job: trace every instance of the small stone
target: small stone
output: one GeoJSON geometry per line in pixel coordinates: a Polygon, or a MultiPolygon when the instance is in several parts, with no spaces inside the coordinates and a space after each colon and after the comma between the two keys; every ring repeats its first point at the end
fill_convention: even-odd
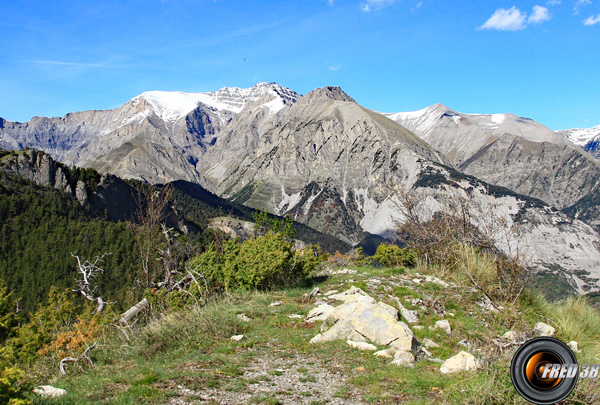
{"type": "Polygon", "coordinates": [[[422,344],[423,342],[423,346],[428,349],[435,348],[439,348],[440,346],[429,338],[424,338],[422,344]]]}
{"type": "Polygon", "coordinates": [[[351,340],[347,340],[347,344],[354,348],[357,348],[361,350],[376,351],[377,347],[371,344],[364,342],[358,342],[351,340]]]}
{"type": "Polygon", "coordinates": [[[416,279],[412,279],[412,282],[416,284],[420,284],[422,280],[418,278],[414,278],[416,279]]]}
{"type": "Polygon", "coordinates": [[[272,302],[269,306],[271,307],[280,306],[281,304],[281,302],[277,301],[276,302],[272,302]]]}
{"type": "Polygon", "coordinates": [[[339,291],[337,290],[331,290],[327,292],[324,295],[328,297],[328,296],[339,293],[339,291]]]}
{"type": "Polygon", "coordinates": [[[472,354],[462,351],[454,356],[446,360],[441,366],[440,370],[442,374],[447,374],[454,373],[462,371],[473,371],[477,370],[480,366],[479,362],[472,354]]]}
{"type": "Polygon", "coordinates": [[[581,353],[581,350],[578,349],[578,342],[574,341],[571,341],[567,343],[567,344],[571,350],[575,353],[581,353]]]}
{"type": "Polygon", "coordinates": [[[542,322],[540,322],[536,324],[534,328],[534,332],[539,334],[539,336],[547,336],[545,337],[553,336],[555,333],[555,328],[542,322]]]}
{"type": "Polygon", "coordinates": [[[414,355],[411,352],[400,350],[394,354],[394,359],[391,363],[400,366],[410,367],[414,367],[415,359],[414,355]]]}
{"type": "Polygon", "coordinates": [[[236,341],[240,341],[244,336],[245,335],[234,335],[229,339],[236,341]]]}
{"type": "Polygon", "coordinates": [[[249,322],[252,320],[249,317],[244,314],[237,314],[237,319],[244,322],[249,322]]]}
{"type": "Polygon", "coordinates": [[[505,341],[511,342],[515,341],[517,338],[517,333],[514,331],[507,331],[502,337],[502,339],[507,340],[505,341]]]}
{"type": "Polygon", "coordinates": [[[422,347],[421,350],[426,356],[430,358],[433,357],[433,354],[426,349],[427,348],[422,347]]]}
{"type": "Polygon", "coordinates": [[[452,331],[449,323],[448,320],[440,320],[435,323],[434,329],[441,328],[446,334],[450,336],[452,331]]]}
{"type": "Polygon", "coordinates": [[[470,345],[467,339],[464,339],[460,341],[459,340],[458,345],[460,345],[466,347],[470,346],[470,345]]]}
{"type": "Polygon", "coordinates": [[[292,314],[288,316],[291,319],[303,319],[304,317],[303,315],[297,314],[292,314]]]}
{"type": "Polygon", "coordinates": [[[424,328],[424,326],[422,325],[413,325],[412,328],[418,330],[423,330],[424,328]]]}
{"type": "Polygon", "coordinates": [[[449,288],[449,284],[442,280],[436,277],[431,276],[427,276],[425,280],[425,281],[429,283],[433,283],[441,286],[445,288],[449,288]]]}
{"type": "Polygon", "coordinates": [[[386,350],[381,350],[374,353],[375,356],[380,357],[389,358],[393,358],[396,351],[392,349],[384,349],[386,350]]]}
{"type": "Polygon", "coordinates": [[[33,392],[38,395],[45,397],[54,398],[63,396],[67,394],[67,391],[63,389],[52,387],[54,386],[46,385],[41,385],[43,386],[38,386],[33,389],[33,392]]]}
{"type": "Polygon", "coordinates": [[[360,366],[355,368],[352,370],[355,372],[365,372],[367,371],[365,367],[364,366],[360,366]]]}
{"type": "Polygon", "coordinates": [[[311,298],[316,297],[316,296],[320,291],[319,287],[315,287],[309,294],[309,298],[311,298]]]}

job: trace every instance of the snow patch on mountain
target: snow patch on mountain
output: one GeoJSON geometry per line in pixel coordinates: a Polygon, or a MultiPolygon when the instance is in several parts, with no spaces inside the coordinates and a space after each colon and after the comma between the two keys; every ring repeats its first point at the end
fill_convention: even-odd
{"type": "Polygon", "coordinates": [[[579,147],[584,148],[589,142],[600,139],[600,125],[590,128],[581,128],[562,130],[556,132],[572,142],[579,147]]]}
{"type": "Polygon", "coordinates": [[[273,100],[263,105],[272,112],[277,112],[287,104],[293,103],[301,96],[297,93],[274,83],[260,83],[250,88],[224,87],[217,91],[212,92],[188,93],[177,91],[172,92],[164,91],[147,91],[131,100],[136,104],[143,99],[149,103],[153,111],[163,120],[168,122],[180,120],[201,104],[206,105],[216,110],[228,111],[236,114],[240,112],[248,102],[257,100],[267,93],[274,95],[273,100]]]}

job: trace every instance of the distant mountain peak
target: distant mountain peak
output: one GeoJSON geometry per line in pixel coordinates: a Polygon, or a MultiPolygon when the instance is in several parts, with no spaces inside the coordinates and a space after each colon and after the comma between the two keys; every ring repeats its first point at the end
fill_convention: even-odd
{"type": "Polygon", "coordinates": [[[272,94],[279,102],[273,103],[269,107],[276,110],[293,103],[301,96],[297,93],[276,83],[261,82],[249,88],[229,87],[223,87],[216,91],[211,92],[189,93],[178,91],[148,91],[130,100],[135,104],[139,103],[142,99],[149,103],[153,111],[164,121],[176,121],[184,117],[196,108],[202,103],[217,110],[222,110],[238,114],[248,102],[256,101],[266,94],[272,94]]]}
{"type": "Polygon", "coordinates": [[[318,88],[308,93],[304,98],[311,101],[319,99],[328,99],[356,103],[356,101],[346,93],[339,87],[333,86],[325,86],[327,87],[318,88]]]}

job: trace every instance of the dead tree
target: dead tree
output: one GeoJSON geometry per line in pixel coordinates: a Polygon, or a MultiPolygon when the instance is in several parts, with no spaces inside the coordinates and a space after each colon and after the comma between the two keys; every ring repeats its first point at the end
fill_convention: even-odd
{"type": "Polygon", "coordinates": [[[82,278],[76,281],[77,289],[72,291],[78,292],[88,300],[96,302],[98,306],[95,311],[95,313],[99,313],[104,310],[106,303],[102,297],[95,295],[98,289],[97,280],[100,274],[104,274],[104,269],[100,265],[103,261],[104,257],[113,254],[111,253],[106,253],[96,256],[93,262],[89,260],[83,260],[77,255],[71,253],[71,256],[77,260],[78,264],[78,271],[82,278]]]}

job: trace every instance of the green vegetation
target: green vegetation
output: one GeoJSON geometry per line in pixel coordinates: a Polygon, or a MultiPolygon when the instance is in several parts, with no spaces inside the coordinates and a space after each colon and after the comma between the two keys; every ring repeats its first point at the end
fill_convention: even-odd
{"type": "MultiPolygon", "coordinates": [[[[105,326],[105,332],[97,336],[98,346],[92,353],[93,367],[70,368],[67,377],[50,379],[51,384],[69,391],[66,399],[47,403],[162,403],[178,398],[188,401],[201,398],[228,398],[228,402],[294,402],[296,398],[311,395],[314,401],[322,403],[335,397],[357,400],[363,402],[424,404],[433,402],[448,403],[524,403],[513,388],[508,370],[512,356],[518,345],[501,349],[494,342],[506,331],[513,330],[522,336],[531,336],[534,324],[542,320],[556,327],[558,337],[564,341],[578,340],[582,353],[577,355],[580,363],[598,362],[600,326],[600,316],[582,300],[556,304],[547,303],[541,296],[527,292],[514,304],[508,304],[496,312],[485,311],[478,304],[483,296],[468,279],[446,289],[432,283],[411,283],[420,269],[404,268],[404,274],[389,274],[389,268],[360,267],[357,274],[338,275],[316,283],[323,290],[344,290],[360,280],[367,293],[392,305],[394,297],[402,300],[408,308],[419,310],[422,329],[413,329],[418,339],[431,338],[441,347],[429,349],[435,357],[445,359],[462,350],[472,351],[485,365],[477,372],[441,375],[438,364],[421,360],[412,369],[392,365],[389,361],[349,347],[344,341],[313,345],[307,342],[320,331],[321,325],[288,318],[293,314],[306,314],[315,304],[306,297],[312,286],[263,291],[250,290],[223,294],[202,306],[189,306],[180,311],[165,313],[163,317],[147,326],[136,328],[128,338],[113,328],[105,326]],[[449,319],[453,330],[451,337],[438,330],[428,330],[438,319],[449,319]],[[422,299],[427,309],[423,311],[408,302],[406,296],[422,299]],[[372,279],[383,280],[388,288],[374,286],[372,279]],[[229,338],[235,335],[244,335],[238,343],[229,338]],[[465,338],[469,343],[469,349],[458,344],[465,338]],[[324,386],[331,386],[331,394],[322,392],[324,386]],[[240,320],[238,314],[245,314],[251,321],[240,320]],[[583,323],[575,321],[582,316],[589,320],[583,323]],[[280,305],[270,306],[276,300],[280,305]]],[[[571,399],[576,403],[592,403],[597,396],[597,381],[589,380],[579,382],[571,399]]],[[[54,372],[56,363],[38,360],[28,371],[38,383],[54,372]]],[[[485,267],[489,265],[483,256],[478,262],[485,267]]],[[[447,275],[436,273],[434,268],[429,271],[439,277],[447,275]]]]}
{"type": "Polygon", "coordinates": [[[139,271],[139,262],[136,251],[134,234],[127,224],[91,219],[75,199],[63,192],[39,186],[15,176],[10,176],[0,171],[0,275],[9,289],[15,291],[15,298],[20,301],[19,307],[26,312],[34,309],[46,296],[51,285],[61,289],[73,286],[76,262],[70,253],[88,257],[105,252],[113,252],[105,261],[106,272],[98,282],[100,291],[110,292],[110,299],[118,301],[120,306],[128,305],[128,291],[134,284],[134,278],[139,271]]]}

